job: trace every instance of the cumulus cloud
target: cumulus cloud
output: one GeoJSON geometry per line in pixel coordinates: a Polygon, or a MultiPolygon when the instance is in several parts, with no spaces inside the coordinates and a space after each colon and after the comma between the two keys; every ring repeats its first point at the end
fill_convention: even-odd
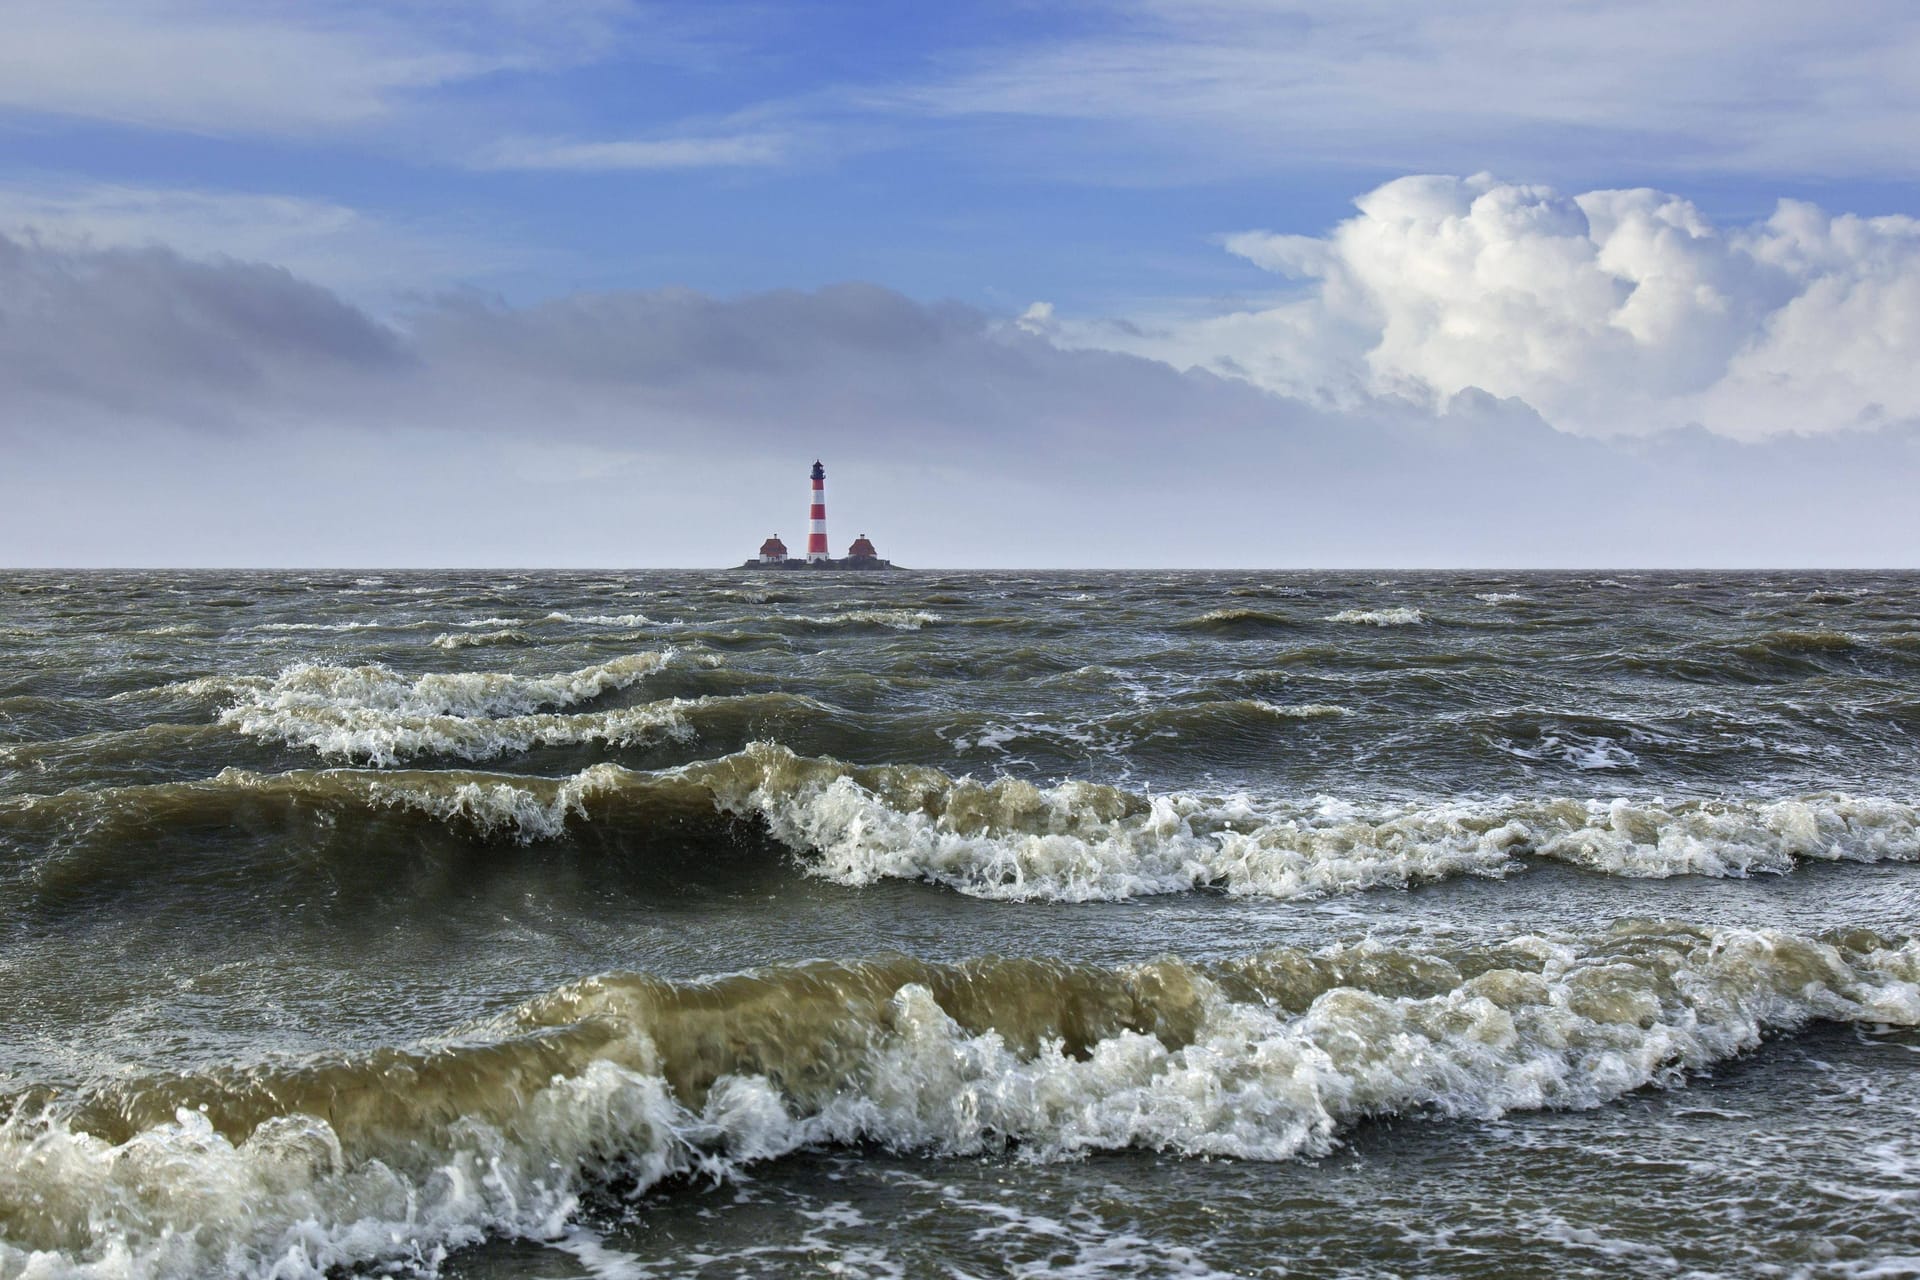
{"type": "Polygon", "coordinates": [[[0,433],[12,464],[0,476],[0,555],[10,562],[361,563],[727,563],[797,513],[805,463],[823,454],[836,475],[836,511],[906,564],[1071,565],[1906,563],[1920,547],[1914,432],[1892,428],[1745,444],[1696,429],[1616,444],[1559,432],[1524,402],[1465,389],[1440,408],[1391,397],[1321,405],[1133,354],[1061,346],[1046,308],[1012,318],[860,284],[719,298],[686,289],[579,294],[524,307],[464,294],[429,302],[390,323],[281,268],[146,249],[61,248],[0,240],[0,433]]]}
{"type": "Polygon", "coordinates": [[[1573,195],[1482,176],[1414,176],[1387,183],[1357,200],[1358,212],[1323,237],[1247,232],[1226,237],[1227,249],[1289,280],[1293,292],[1273,306],[1157,326],[1062,326],[1061,340],[1109,346],[1227,373],[1297,398],[1348,406],[1386,395],[1437,407],[1469,388],[1522,399],[1560,427],[1587,433],[1636,433],[1696,423],[1737,438],[1875,425],[1920,418],[1920,383],[1910,373],[1920,354],[1920,219],[1828,214],[1805,202],[1785,201],[1762,223],[1720,229],[1682,197],[1648,189],[1595,191],[1573,195]]]}

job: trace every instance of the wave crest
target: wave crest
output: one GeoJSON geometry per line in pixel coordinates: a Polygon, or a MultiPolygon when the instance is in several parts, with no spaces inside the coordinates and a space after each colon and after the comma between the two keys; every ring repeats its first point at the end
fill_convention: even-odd
{"type": "Polygon", "coordinates": [[[430,643],[432,647],[449,650],[476,647],[489,647],[528,644],[533,643],[533,638],[526,632],[514,627],[490,631],[473,631],[440,633],[430,643]]]}
{"type": "MultiPolygon", "coordinates": [[[[350,814],[380,810],[420,814],[469,835],[524,843],[567,838],[589,826],[630,844],[667,829],[691,849],[726,840],[726,820],[756,824],[789,852],[802,872],[853,888],[895,878],[935,883],[983,899],[1079,902],[1211,890],[1237,895],[1297,899],[1413,885],[1464,875],[1503,877],[1545,858],[1598,874],[1638,878],[1785,874],[1802,861],[1920,861],[1920,809],[1897,801],[1832,793],[1769,801],[1541,798],[1363,805],[1331,798],[1286,802],[1180,793],[1150,796],[1081,780],[1043,787],[1016,778],[962,779],[919,765],[856,766],[758,741],[733,754],[665,770],[641,771],[605,763],[559,778],[481,772],[335,769],[264,774],[231,769],[204,781],[0,798],[0,816],[57,844],[107,847],[170,826],[215,823],[258,812],[350,814]]],[[[583,716],[514,718],[489,724],[549,728],[555,741],[610,734],[690,736],[698,719],[713,715],[733,727],[769,715],[817,714],[822,708],[786,694],[671,701],[583,716]]]]}
{"type": "Polygon", "coordinates": [[[1183,625],[1191,629],[1220,632],[1253,631],[1287,629],[1294,625],[1292,620],[1284,615],[1269,611],[1244,607],[1213,609],[1183,625]]]}
{"type": "Polygon", "coordinates": [[[1398,949],[1367,942],[1307,951],[1281,948],[1210,966],[1171,959],[1117,969],[1034,960],[818,962],[684,984],[618,973],[575,982],[439,1045],[121,1082],[84,1094],[20,1099],[0,1128],[0,1205],[9,1215],[0,1269],[110,1270],[165,1277],[215,1272],[296,1277],[391,1261],[435,1269],[449,1250],[494,1235],[555,1238],[593,1185],[642,1190],[679,1175],[723,1176],[800,1147],[832,1144],[961,1156],[1007,1153],[1038,1162],[1121,1148],[1265,1160],[1323,1156],[1366,1118],[1421,1114],[1491,1117],[1523,1109],[1596,1107],[1647,1085],[1668,1086],[1816,1019],[1862,1024],[1920,1025],[1920,947],[1860,932],[1819,938],[1630,921],[1599,933],[1521,936],[1499,944],[1398,949]]]}
{"type": "Polygon", "coordinates": [[[1150,796],[1080,781],[1042,788],[1010,777],[983,783],[922,768],[849,766],[762,743],[721,761],[688,767],[681,776],[699,780],[723,812],[761,819],[776,838],[799,853],[808,872],[851,887],[890,878],[927,880],[982,898],[1090,901],[1218,888],[1233,894],[1296,898],[1408,885],[1465,874],[1504,876],[1532,855],[1606,874],[1657,878],[1685,874],[1729,876],[1788,871],[1801,859],[1874,861],[1920,859],[1920,811],[1895,801],[1829,795],[1771,802],[1546,799],[1363,807],[1332,799],[1294,805],[1182,794],[1150,796]]]}
{"type": "Polygon", "coordinates": [[[219,713],[219,722],[247,735],[311,749],[320,754],[389,766],[404,758],[433,753],[478,761],[538,745],[600,741],[627,745],[659,734],[686,737],[685,720],[672,705],[615,709],[591,717],[554,714],[551,709],[573,706],[636,684],[671,661],[673,650],[637,653],[557,675],[534,677],[492,672],[426,674],[411,680],[383,665],[347,666],[305,663],[290,667],[271,681],[248,679],[221,682],[235,701],[219,713]]]}
{"type": "Polygon", "coordinates": [[[782,614],[770,616],[767,621],[825,629],[873,627],[902,631],[917,631],[926,626],[944,621],[943,616],[929,611],[898,608],[850,610],[827,615],[782,614]]]}
{"type": "Polygon", "coordinates": [[[1379,627],[1394,627],[1424,624],[1427,619],[1419,608],[1401,606],[1375,610],[1347,609],[1326,617],[1323,621],[1334,623],[1368,625],[1379,627]]]}

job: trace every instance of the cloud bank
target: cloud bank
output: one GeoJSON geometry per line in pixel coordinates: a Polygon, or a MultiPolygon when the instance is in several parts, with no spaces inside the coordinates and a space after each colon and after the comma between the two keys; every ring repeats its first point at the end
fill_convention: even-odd
{"type": "Polygon", "coordinates": [[[1323,237],[1247,232],[1225,238],[1227,249],[1291,281],[1293,293],[1270,307],[1145,328],[1134,323],[1062,326],[1046,310],[1029,314],[1028,327],[1074,342],[1117,348],[1238,376],[1285,395],[1342,407],[1389,395],[1437,408],[1469,388],[1524,400],[1560,428],[1589,434],[1640,433],[1696,424],[1735,438],[1886,425],[1920,419],[1920,218],[1831,215],[1805,202],[1781,201],[1772,216],[1754,225],[1719,229],[1682,197],[1650,189],[1592,191],[1573,196],[1482,176],[1414,176],[1387,183],[1357,200],[1358,213],[1323,237]]]}
{"type": "Polygon", "coordinates": [[[682,289],[576,294],[525,307],[454,293],[385,320],[282,267],[168,251],[0,239],[0,438],[14,463],[0,478],[0,562],[21,563],[725,564],[795,521],[806,462],[822,454],[835,474],[837,535],[868,531],[900,562],[927,565],[1912,564],[1920,547],[1915,430],[1855,406],[1881,376],[1873,342],[1912,357],[1912,333],[1861,318],[1906,306],[1912,236],[1902,223],[1832,218],[1792,206],[1758,229],[1720,235],[1671,198],[1636,191],[1566,199],[1487,181],[1422,178],[1382,188],[1328,238],[1239,236],[1235,250],[1298,279],[1304,294],[1280,307],[1134,340],[1214,351],[1193,367],[1087,344],[1039,310],[1024,320],[860,284],[722,298],[682,289]],[[1655,404],[1698,403],[1785,363],[1813,404],[1846,412],[1787,424],[1824,431],[1743,442],[1696,427],[1613,441],[1567,432],[1553,416],[1625,394],[1655,404]]]}

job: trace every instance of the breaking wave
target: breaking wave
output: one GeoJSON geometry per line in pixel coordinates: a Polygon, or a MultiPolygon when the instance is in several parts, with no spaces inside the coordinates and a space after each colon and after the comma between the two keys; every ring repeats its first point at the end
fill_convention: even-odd
{"type": "Polygon", "coordinates": [[[682,1177],[721,1178],[800,1148],[828,1146],[1046,1162],[1117,1148],[1259,1160],[1322,1157],[1367,1119],[1419,1115],[1481,1119],[1521,1110],[1595,1108],[1645,1086],[1668,1087],[1812,1022],[1920,1025],[1920,946],[1856,930],[1819,937],[1626,921],[1605,931],[1517,936],[1503,943],[1402,949],[1366,942],[1308,950],[1279,948],[1212,965],[1172,958],[1120,968],[1029,959],[824,961],[685,983],[619,973],[577,981],[439,1042],[360,1055],[283,1060],[18,1097],[0,1128],[0,1273],[183,1277],[219,1273],[313,1278],[364,1265],[438,1269],[451,1250],[495,1236],[556,1239],[595,1192],[632,1193],[682,1177]]]}
{"type": "Polygon", "coordinates": [[[552,611],[545,616],[544,621],[603,626],[632,628],[655,625],[652,619],[637,612],[619,615],[594,615],[580,616],[561,611],[552,611]]]}
{"type": "Polygon", "coordinates": [[[1423,624],[1426,620],[1421,609],[1403,606],[1376,610],[1346,609],[1322,619],[1334,623],[1369,625],[1380,627],[1394,627],[1423,624]]]}
{"type": "Polygon", "coordinates": [[[1284,615],[1261,610],[1241,607],[1216,609],[1203,614],[1187,625],[1196,629],[1218,631],[1251,631],[1290,628],[1294,623],[1284,615]]]}
{"type": "Polygon", "coordinates": [[[491,647],[530,644],[534,642],[529,634],[515,627],[491,631],[476,631],[441,633],[430,642],[432,647],[449,650],[476,647],[491,647]]]}
{"type": "Polygon", "coordinates": [[[410,679],[383,665],[347,666],[303,663],[289,668],[273,680],[212,678],[196,682],[194,692],[221,691],[237,699],[219,713],[219,721],[249,736],[280,741],[325,755],[387,765],[421,754],[442,754],[478,761],[539,745],[588,742],[631,743],[658,732],[684,733],[677,707],[641,706],[582,716],[554,714],[551,709],[572,706],[633,686],[669,663],[674,651],[642,652],[557,675],[534,677],[492,672],[433,673],[410,679]]]}
{"type": "Polygon", "coordinates": [[[325,623],[313,622],[279,622],[258,624],[247,629],[254,632],[310,632],[323,633],[386,629],[390,624],[377,620],[349,620],[338,622],[325,623]]]}
{"type": "MultiPolygon", "coordinates": [[[[1920,810],[1897,801],[1828,794],[1773,801],[1555,798],[1361,805],[1327,798],[1291,803],[1186,794],[1145,795],[1083,781],[1044,787],[1010,777],[981,782],[918,766],[857,766],[756,742],[738,753],[662,771],[640,771],[604,762],[564,778],[453,771],[322,770],[267,774],[231,769],[208,780],[0,799],[0,814],[22,829],[37,822],[111,848],[126,834],[171,824],[218,824],[270,802],[286,813],[321,810],[342,828],[354,812],[398,811],[445,823],[459,834],[531,844],[594,832],[640,844],[657,830],[708,849],[729,838],[729,823],[758,828],[787,851],[802,872],[851,888],[891,879],[931,882],[980,899],[1078,902],[1213,890],[1235,895],[1298,899],[1414,885],[1463,875],[1505,877],[1537,858],[1627,878],[1782,874],[1804,861],[1920,861],[1920,810]]],[[[778,709],[733,707],[790,695],[759,695],[741,699],[692,700],[643,708],[650,732],[676,733],[702,714],[749,715],[778,709]]]]}
{"type": "Polygon", "coordinates": [[[1321,703],[1281,704],[1252,699],[1251,703],[1260,713],[1286,719],[1316,719],[1340,717],[1349,714],[1347,708],[1334,704],[1321,703]]]}
{"type": "Polygon", "coordinates": [[[1182,794],[1142,795],[1092,783],[1070,782],[1045,788],[1009,777],[983,783],[905,765],[864,768],[802,757],[771,744],[755,744],[739,754],[678,771],[709,789],[721,811],[758,819],[816,875],[849,886],[895,878],[933,881],[984,899],[1089,901],[1217,888],[1232,894],[1298,898],[1414,884],[1464,874],[1500,876],[1519,868],[1526,857],[1549,858],[1603,874],[1650,878],[1783,873],[1805,860],[1920,860],[1920,810],[1894,801],[1831,795],[1767,802],[1700,800],[1673,802],[1557,798],[1364,807],[1328,798],[1298,805],[1182,794]]]}
{"type": "Polygon", "coordinates": [[[859,627],[875,627],[903,631],[917,631],[928,625],[943,622],[942,616],[928,611],[895,608],[891,609],[857,609],[826,615],[783,614],[770,616],[767,620],[778,623],[799,624],[810,627],[832,629],[859,627]]]}

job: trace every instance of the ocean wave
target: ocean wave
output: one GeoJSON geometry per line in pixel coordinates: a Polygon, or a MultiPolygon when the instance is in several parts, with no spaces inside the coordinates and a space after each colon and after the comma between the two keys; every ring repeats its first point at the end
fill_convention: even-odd
{"type": "Polygon", "coordinates": [[[1335,623],[1369,625],[1380,627],[1394,627],[1423,624],[1426,620],[1421,609],[1401,606],[1374,610],[1351,609],[1343,610],[1327,617],[1323,621],[1335,623]]]}
{"type": "Polygon", "coordinates": [[[1525,744],[1508,739],[1497,739],[1492,743],[1496,748],[1517,758],[1529,761],[1557,760],[1569,767],[1587,771],[1629,770],[1639,768],[1639,756],[1619,740],[1603,735],[1566,731],[1561,733],[1545,732],[1525,744]]]}
{"type": "Polygon", "coordinates": [[[80,765],[95,779],[124,765],[145,772],[156,758],[166,754],[215,746],[222,733],[218,727],[200,724],[155,723],[128,730],[111,729],[86,731],[68,736],[39,738],[0,745],[0,763],[41,773],[80,765]]]}
{"type": "Polygon", "coordinates": [[[0,1273],[317,1276],[387,1264],[435,1272],[451,1250],[494,1236],[556,1239],[596,1187],[631,1195],[677,1178],[721,1179],[800,1148],[827,1146],[1044,1162],[1129,1147],[1181,1157],[1320,1158],[1368,1119],[1422,1115],[1484,1119],[1522,1110],[1596,1108],[1646,1086],[1669,1087],[1810,1023],[1920,1025],[1920,946],[1859,931],[1818,937],[1628,921],[1604,931],[1519,936],[1495,945],[1349,943],[1313,951],[1279,948],[1208,966],[1173,958],[1120,968],[1013,958],[940,965],[904,958],[783,966],[683,984],[619,973],[575,982],[434,1045],[249,1065],[18,1098],[0,1129],[0,1273]]]}
{"type": "Polygon", "coordinates": [[[917,631],[926,626],[944,621],[942,615],[923,610],[893,608],[889,609],[856,609],[825,615],[784,614],[768,616],[765,621],[788,624],[799,624],[810,627],[834,629],[868,626],[903,631],[917,631]]]}
{"type": "Polygon", "coordinates": [[[1104,740],[1117,739],[1137,744],[1154,737],[1176,739],[1186,748],[1200,749],[1198,744],[1215,745],[1237,730],[1263,732],[1270,737],[1276,721],[1335,719],[1349,714],[1344,707],[1328,703],[1283,704],[1253,698],[1238,698],[1185,702],[1161,702],[1143,710],[1125,712],[1099,722],[1104,740]]]}
{"type": "Polygon", "coordinates": [[[1186,625],[1196,629],[1222,631],[1243,630],[1280,629],[1294,626],[1292,620],[1283,615],[1245,607],[1215,609],[1201,615],[1186,625]]]}
{"type": "Polygon", "coordinates": [[[926,880],[984,899],[1089,901],[1217,888],[1233,894],[1296,898],[1408,885],[1466,874],[1504,876],[1538,856],[1604,874],[1656,878],[1685,874],[1724,876],[1787,872],[1800,860],[1914,860],[1920,857],[1920,810],[1896,801],[1827,795],[1777,801],[1699,800],[1671,802],[1559,798],[1371,806],[1327,799],[1297,804],[1179,794],[1141,795],[1082,781],[1044,788],[1016,779],[954,779],[935,770],[894,766],[863,768],[796,756],[785,748],[756,743],[742,753],[682,771],[704,783],[722,811],[757,818],[817,876],[855,887],[890,878],[926,880]]]}
{"type": "Polygon", "coordinates": [[[325,633],[386,629],[391,625],[380,620],[352,620],[325,623],[315,622],[288,622],[262,623],[246,628],[248,632],[267,633],[283,632],[288,633],[308,632],[325,633]]]}
{"type": "Polygon", "coordinates": [[[669,739],[687,741],[695,735],[685,713],[689,700],[669,699],[637,706],[574,714],[542,713],[488,717],[394,712],[376,708],[301,707],[294,709],[238,709],[222,714],[222,721],[253,737],[273,739],[308,749],[325,758],[352,759],[383,767],[421,756],[447,756],[477,762],[541,747],[598,743],[625,748],[669,739]]]}
{"type": "Polygon", "coordinates": [[[1764,632],[1734,646],[1734,652],[1749,658],[1765,659],[1826,656],[1851,653],[1861,649],[1864,644],[1859,638],[1844,632],[1826,629],[1814,630],[1784,629],[1764,632]]]}
{"type": "Polygon", "coordinates": [[[576,615],[561,611],[553,611],[545,615],[544,621],[589,625],[632,628],[655,625],[653,620],[642,614],[632,613],[617,615],[576,615]]]}
{"type": "Polygon", "coordinates": [[[592,717],[556,714],[550,709],[570,707],[633,686],[671,661],[674,650],[639,653],[551,676],[524,676],[498,672],[432,673],[410,679],[382,665],[344,666],[305,663],[290,667],[273,680],[213,678],[236,700],[219,713],[219,722],[249,736],[283,742],[329,756],[386,764],[428,753],[480,760],[541,744],[595,741],[629,742],[658,729],[681,732],[673,709],[650,706],[607,711],[592,717]]]}
{"type": "Polygon", "coordinates": [[[1321,703],[1281,704],[1258,700],[1248,700],[1259,713],[1286,719],[1316,719],[1342,717],[1350,713],[1347,708],[1335,704],[1321,703]]]}
{"type": "Polygon", "coordinates": [[[1522,594],[1506,592],[1487,592],[1475,594],[1475,599],[1489,605],[1500,605],[1525,602],[1529,598],[1522,594]]]}
{"type": "Polygon", "coordinates": [[[131,634],[160,637],[177,637],[210,638],[216,636],[220,633],[209,626],[198,624],[174,624],[136,630],[131,634]]]}
{"type": "MultiPolygon", "coordinates": [[[[780,603],[789,603],[802,599],[802,596],[773,590],[753,589],[724,589],[712,592],[713,598],[755,604],[780,603]]],[[[952,603],[959,602],[956,597],[945,602],[952,603]]]]}
{"type": "MultiPolygon", "coordinates": [[[[210,780],[0,798],[0,814],[21,833],[44,826],[46,839],[111,846],[170,825],[218,823],[272,801],[286,811],[324,809],[342,830],[353,811],[408,811],[474,836],[530,843],[596,830],[621,839],[670,827],[689,849],[732,845],[729,822],[756,826],[787,852],[800,872],[851,888],[891,879],[928,882],[983,899],[1082,902],[1214,890],[1234,895],[1299,899],[1415,885],[1465,875],[1505,877],[1537,858],[1625,878],[1785,874],[1803,861],[1920,861],[1920,810],[1898,801],[1827,794],[1768,801],[1541,798],[1363,805],[1329,798],[1292,802],[1175,793],[1150,796],[1083,781],[1043,787],[1018,779],[960,779],[920,765],[856,766],[759,741],[732,755],[653,772],[606,763],[560,778],[455,771],[323,770],[265,774],[231,769],[210,780]]],[[[628,732],[639,742],[690,734],[701,717],[720,717],[734,730],[774,714],[831,714],[831,710],[785,694],[674,701],[627,710],[635,721],[560,716],[549,742],[628,732]]]]}
{"type": "Polygon", "coordinates": [[[449,650],[476,647],[489,647],[528,644],[534,643],[532,636],[514,627],[492,631],[471,631],[440,633],[430,643],[432,647],[449,650]]]}
{"type": "MultiPolygon", "coordinates": [[[[929,729],[932,736],[962,752],[992,751],[1004,754],[1017,744],[1031,744],[1044,750],[1078,756],[1089,754],[1106,755],[1144,748],[1175,749],[1188,761],[1241,744],[1274,742],[1283,722],[1335,720],[1351,713],[1345,707],[1328,703],[1278,703],[1256,698],[1223,698],[1187,701],[1160,701],[1144,690],[1133,689],[1135,707],[1108,716],[1051,716],[1031,712],[1012,716],[946,715],[929,729]]],[[[1084,668],[1049,679],[1054,686],[1111,688],[1111,673],[1102,674],[1098,668],[1084,668]]],[[[1016,655],[1008,654],[1007,667],[1015,670],[1016,655]]]]}
{"type": "Polygon", "coordinates": [[[321,829],[339,836],[339,857],[360,858],[369,819],[410,816],[444,825],[460,836],[525,844],[564,837],[569,820],[586,820],[591,799],[603,821],[618,822],[623,804],[643,823],[716,816],[707,792],[666,779],[648,785],[642,776],[607,762],[561,778],[443,769],[429,770],[336,768],[272,773],[229,767],[214,777],[187,781],[73,789],[49,794],[0,797],[0,816],[16,834],[38,836],[65,850],[66,857],[40,863],[35,879],[43,892],[88,891],[97,888],[96,873],[141,869],[120,856],[128,843],[164,830],[218,828],[269,820],[284,827],[301,816],[315,819],[321,829]],[[111,864],[73,857],[81,849],[99,851],[111,864]]]}

